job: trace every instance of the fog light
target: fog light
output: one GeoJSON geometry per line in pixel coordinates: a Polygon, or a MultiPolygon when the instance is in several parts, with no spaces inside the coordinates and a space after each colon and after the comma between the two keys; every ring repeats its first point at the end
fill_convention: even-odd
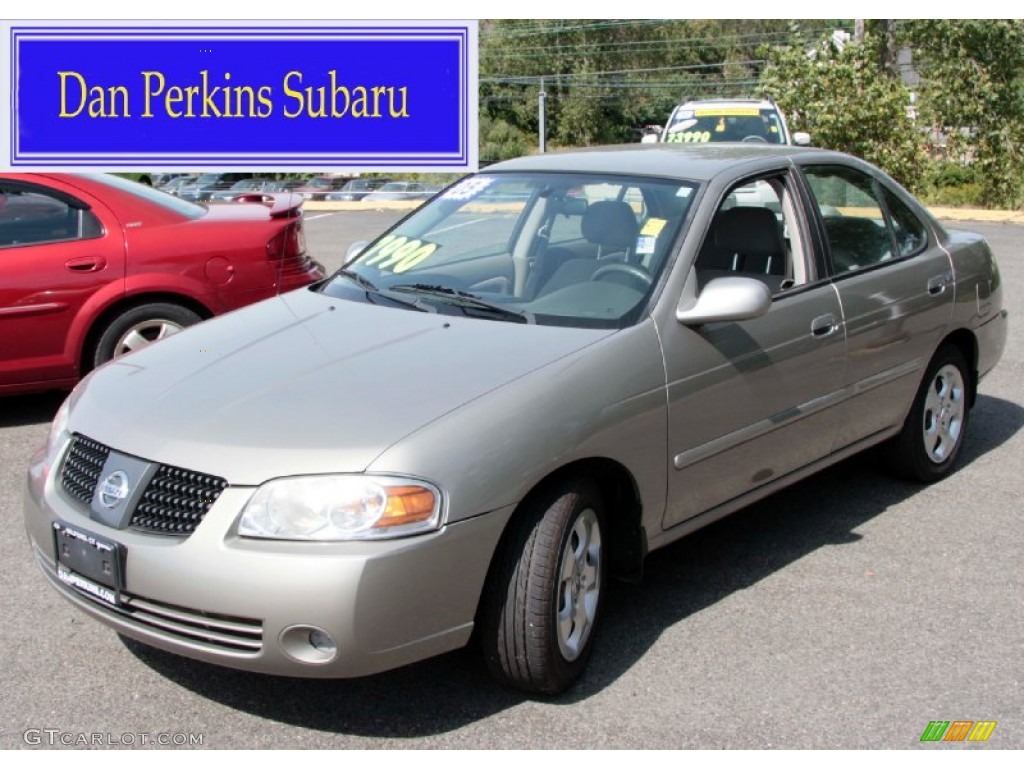
{"type": "Polygon", "coordinates": [[[337,648],[336,644],[329,634],[319,629],[314,629],[309,634],[309,642],[312,647],[317,650],[332,655],[336,652],[337,648]]]}
{"type": "Polygon", "coordinates": [[[289,656],[298,661],[309,664],[322,664],[330,662],[336,658],[338,650],[337,643],[329,633],[321,628],[309,625],[297,625],[286,628],[280,635],[281,648],[289,656]]]}

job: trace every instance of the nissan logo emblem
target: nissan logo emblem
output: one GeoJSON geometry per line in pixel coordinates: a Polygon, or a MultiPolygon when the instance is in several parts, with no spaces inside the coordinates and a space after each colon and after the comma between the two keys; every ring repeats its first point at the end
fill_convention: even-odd
{"type": "Polygon", "coordinates": [[[99,487],[98,495],[101,505],[111,510],[129,495],[129,482],[127,474],[123,471],[118,470],[107,476],[102,482],[99,487]]]}

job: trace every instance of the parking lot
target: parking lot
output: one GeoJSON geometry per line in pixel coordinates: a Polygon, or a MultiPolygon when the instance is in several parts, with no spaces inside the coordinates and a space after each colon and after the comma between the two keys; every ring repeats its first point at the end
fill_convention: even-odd
{"type": "MultiPolygon", "coordinates": [[[[641,585],[613,584],[594,655],[583,681],[558,700],[529,699],[494,685],[470,649],[370,678],[330,682],[269,678],[188,661],[126,640],[81,614],[48,587],[29,553],[21,518],[21,491],[27,459],[43,440],[61,395],[18,396],[0,400],[0,510],[4,524],[0,640],[3,656],[0,749],[85,744],[144,746],[171,735],[168,746],[191,743],[214,748],[846,748],[999,749],[1024,747],[1024,390],[1024,343],[1017,327],[1024,312],[1024,226],[965,222],[954,225],[986,234],[1002,269],[1012,331],[1002,361],[981,387],[958,472],[943,482],[926,488],[893,480],[867,455],[848,461],[650,556],[641,585]],[[920,743],[921,734],[932,720],[990,720],[998,723],[987,743],[920,743]]],[[[306,224],[307,246],[331,270],[338,266],[349,243],[372,236],[400,213],[309,212],[306,224]]]]}

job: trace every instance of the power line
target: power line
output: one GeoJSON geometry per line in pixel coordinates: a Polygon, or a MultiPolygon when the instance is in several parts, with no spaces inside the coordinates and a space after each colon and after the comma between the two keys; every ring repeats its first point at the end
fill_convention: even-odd
{"type": "MultiPolygon", "coordinates": [[[[728,90],[742,87],[746,89],[757,85],[759,81],[755,78],[733,78],[716,80],[648,83],[643,84],[621,83],[608,86],[607,90],[617,91],[620,93],[604,94],[577,88],[570,93],[563,93],[556,91],[547,91],[548,100],[556,100],[572,98],[587,98],[620,99],[630,92],[643,91],[678,91],[728,90]]],[[[480,97],[480,103],[519,102],[525,99],[530,100],[533,96],[510,94],[493,94],[480,97]]]]}
{"type": "MultiPolygon", "coordinates": [[[[784,44],[790,42],[792,35],[788,32],[762,32],[745,34],[725,34],[716,36],[713,41],[709,41],[706,35],[681,38],[587,43],[586,50],[607,54],[637,52],[649,53],[682,45],[699,50],[714,50],[729,46],[763,44],[784,44]]],[[[514,52],[507,52],[488,47],[481,46],[481,54],[511,59],[530,59],[544,57],[560,51],[574,51],[579,49],[579,43],[563,43],[538,46],[518,46],[514,52]]],[[[819,30],[809,31],[811,36],[832,31],[833,27],[823,27],[819,30]]]]}
{"type": "Polygon", "coordinates": [[[623,75],[678,71],[695,71],[707,69],[715,69],[727,66],[740,66],[765,64],[765,59],[749,59],[747,60],[719,62],[708,64],[701,64],[610,70],[591,72],[549,74],[539,75],[480,76],[479,83],[531,83],[539,81],[541,77],[554,81],[569,80],[607,75],[623,75]]]}
{"type": "Polygon", "coordinates": [[[644,20],[596,21],[571,25],[564,25],[557,27],[535,27],[516,29],[510,29],[506,27],[499,29],[492,27],[481,31],[480,39],[502,39],[528,37],[569,32],[589,31],[616,28],[626,26],[634,27],[667,23],[665,19],[647,19],[644,20]]]}

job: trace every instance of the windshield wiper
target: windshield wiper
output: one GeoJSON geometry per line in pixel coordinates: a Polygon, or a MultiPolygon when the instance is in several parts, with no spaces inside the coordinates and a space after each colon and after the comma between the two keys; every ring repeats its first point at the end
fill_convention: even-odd
{"type": "Polygon", "coordinates": [[[389,287],[390,291],[426,295],[437,298],[466,310],[471,309],[479,310],[498,315],[501,319],[530,324],[535,324],[535,319],[533,314],[525,310],[513,309],[504,305],[488,301],[474,294],[445,286],[421,284],[405,284],[389,287]]]}
{"type": "Polygon", "coordinates": [[[388,291],[382,290],[367,278],[352,270],[342,268],[338,273],[354,282],[363,289],[369,302],[376,303],[371,297],[375,295],[381,296],[385,299],[394,303],[420,311],[437,313],[437,309],[418,299],[407,299],[393,295],[388,291]]]}
{"type": "Polygon", "coordinates": [[[347,268],[343,268],[338,271],[338,273],[350,279],[368,291],[379,292],[379,290],[375,284],[367,278],[356,272],[347,268]]]}

